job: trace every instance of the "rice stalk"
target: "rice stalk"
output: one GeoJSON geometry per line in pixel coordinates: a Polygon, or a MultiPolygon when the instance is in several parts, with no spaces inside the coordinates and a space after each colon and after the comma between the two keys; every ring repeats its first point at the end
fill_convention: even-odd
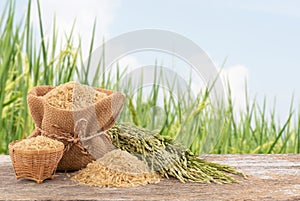
{"type": "Polygon", "coordinates": [[[157,171],[163,176],[168,178],[170,176],[177,178],[182,182],[214,183],[220,183],[218,184],[236,182],[237,180],[225,173],[228,173],[237,175],[246,176],[227,165],[223,165],[206,161],[197,157],[190,151],[174,141],[174,140],[168,137],[159,135],[159,134],[152,131],[131,125],[119,124],[107,131],[110,136],[114,145],[119,148],[135,155],[145,161],[152,170],[157,171]]]}

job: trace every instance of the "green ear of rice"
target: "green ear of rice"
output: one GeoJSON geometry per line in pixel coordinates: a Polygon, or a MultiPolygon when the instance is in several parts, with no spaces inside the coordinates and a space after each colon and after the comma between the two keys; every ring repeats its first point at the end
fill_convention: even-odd
{"type": "Polygon", "coordinates": [[[137,156],[146,161],[149,167],[153,170],[168,178],[170,176],[177,178],[182,182],[214,183],[220,183],[218,184],[237,182],[237,180],[226,173],[228,173],[245,177],[245,174],[239,172],[230,166],[209,162],[199,158],[179,144],[175,143],[171,138],[159,135],[159,134],[146,129],[140,128],[139,127],[127,124],[119,124],[107,131],[111,138],[114,145],[117,147],[137,156]]]}

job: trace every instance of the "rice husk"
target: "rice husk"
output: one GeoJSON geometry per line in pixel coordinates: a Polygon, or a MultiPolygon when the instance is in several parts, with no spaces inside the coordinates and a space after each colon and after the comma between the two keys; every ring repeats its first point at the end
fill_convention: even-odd
{"type": "Polygon", "coordinates": [[[103,187],[121,187],[125,188],[132,187],[142,186],[146,185],[150,183],[158,183],[160,180],[160,176],[154,172],[150,172],[148,167],[145,163],[134,156],[125,151],[122,151],[119,149],[107,153],[103,157],[98,160],[88,164],[86,168],[79,171],[78,170],[77,174],[71,179],[85,185],[103,187]]]}
{"type": "Polygon", "coordinates": [[[126,151],[123,151],[119,149],[112,150],[114,151],[109,152],[99,159],[98,160],[103,166],[116,170],[121,171],[119,172],[132,173],[134,174],[139,173],[149,173],[149,169],[146,163],[145,162],[140,160],[126,151]]]}
{"type": "Polygon", "coordinates": [[[56,140],[54,140],[44,136],[39,136],[35,137],[22,140],[16,143],[13,147],[13,149],[18,150],[42,150],[57,149],[62,146],[62,143],[56,140]]]}

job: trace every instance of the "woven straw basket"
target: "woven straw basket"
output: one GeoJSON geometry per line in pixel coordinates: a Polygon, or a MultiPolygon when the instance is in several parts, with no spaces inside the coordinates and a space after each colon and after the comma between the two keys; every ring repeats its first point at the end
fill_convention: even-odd
{"type": "Polygon", "coordinates": [[[46,179],[53,179],[58,164],[63,155],[64,146],[62,142],[58,149],[38,150],[22,150],[14,149],[13,146],[15,143],[19,142],[19,140],[9,144],[9,148],[10,156],[13,166],[16,178],[24,178],[28,179],[33,180],[40,184],[46,179]]]}

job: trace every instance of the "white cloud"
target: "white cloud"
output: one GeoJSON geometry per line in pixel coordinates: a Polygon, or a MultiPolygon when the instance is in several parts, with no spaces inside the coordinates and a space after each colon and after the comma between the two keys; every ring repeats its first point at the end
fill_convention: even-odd
{"type": "Polygon", "coordinates": [[[125,75],[129,73],[133,70],[142,66],[139,62],[137,57],[136,57],[132,55],[126,55],[126,56],[118,60],[113,62],[106,71],[109,72],[111,71],[113,76],[116,76],[116,67],[118,64],[120,72],[120,73],[124,73],[122,72],[125,71],[125,75]],[[126,72],[125,70],[126,68],[126,72]]]}
{"type": "MultiPolygon", "coordinates": [[[[101,45],[103,37],[108,38],[109,36],[109,27],[113,21],[115,16],[116,10],[120,4],[119,0],[94,0],[84,1],[62,0],[47,0],[43,1],[40,1],[45,34],[47,38],[51,39],[53,28],[53,23],[54,15],[56,18],[56,24],[59,31],[59,42],[65,43],[64,33],[69,33],[75,20],[76,20],[75,28],[73,34],[75,38],[74,43],[77,40],[79,35],[81,36],[82,45],[84,56],[89,51],[89,47],[91,39],[94,21],[97,17],[96,30],[96,37],[94,43],[94,49],[101,45]]],[[[34,14],[33,21],[34,25],[38,25],[38,18],[36,2],[34,0],[32,10],[34,14]]]]}
{"type": "Polygon", "coordinates": [[[247,89],[245,85],[249,77],[249,72],[248,68],[243,65],[235,65],[233,66],[228,68],[224,68],[221,72],[224,84],[227,85],[227,83],[229,83],[232,95],[233,103],[235,108],[237,112],[245,110],[246,104],[245,93],[247,89]]]}
{"type": "Polygon", "coordinates": [[[222,1],[222,2],[218,0],[214,0],[210,2],[212,2],[214,6],[219,6],[223,8],[225,7],[241,9],[241,10],[258,12],[263,13],[272,14],[291,17],[295,18],[299,18],[300,16],[300,1],[296,0],[256,0],[248,1],[232,0],[222,1]]]}
{"type": "Polygon", "coordinates": [[[122,58],[117,61],[119,65],[121,68],[122,69],[126,68],[126,67],[130,68],[129,71],[134,69],[135,68],[141,67],[141,63],[139,63],[138,58],[136,56],[130,55],[126,55],[126,56],[122,58]]]}

